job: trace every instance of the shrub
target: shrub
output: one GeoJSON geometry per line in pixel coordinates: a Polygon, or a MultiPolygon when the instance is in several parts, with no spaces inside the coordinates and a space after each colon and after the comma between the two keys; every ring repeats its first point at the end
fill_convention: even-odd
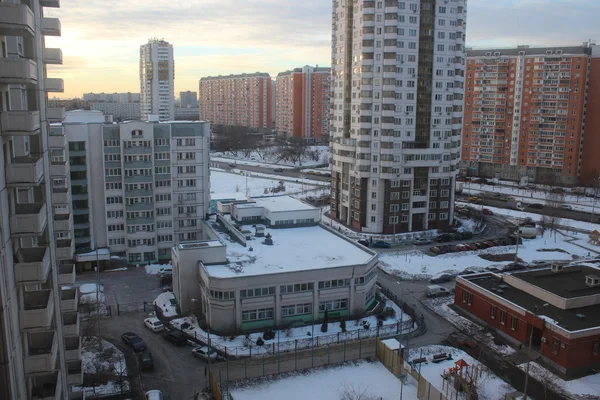
{"type": "Polygon", "coordinates": [[[347,331],[346,328],[346,322],[343,318],[340,322],[340,327],[341,331],[345,333],[347,331]]]}
{"type": "Polygon", "coordinates": [[[257,347],[258,346],[260,346],[264,345],[264,341],[262,337],[259,337],[256,342],[257,347]]]}
{"type": "Polygon", "coordinates": [[[273,330],[270,330],[263,333],[262,337],[265,340],[271,340],[275,338],[276,334],[273,330]]]}

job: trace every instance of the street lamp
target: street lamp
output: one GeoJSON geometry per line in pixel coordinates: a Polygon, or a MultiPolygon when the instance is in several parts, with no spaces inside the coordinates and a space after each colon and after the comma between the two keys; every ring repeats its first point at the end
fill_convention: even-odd
{"type": "Polygon", "coordinates": [[[537,317],[537,313],[541,307],[545,307],[548,306],[548,303],[545,303],[541,305],[536,305],[533,309],[533,317],[530,334],[528,348],[528,360],[526,368],[526,375],[525,380],[524,391],[522,399],[527,400],[528,398],[527,393],[529,376],[531,360],[531,352],[533,335],[535,318],[537,317]]]}

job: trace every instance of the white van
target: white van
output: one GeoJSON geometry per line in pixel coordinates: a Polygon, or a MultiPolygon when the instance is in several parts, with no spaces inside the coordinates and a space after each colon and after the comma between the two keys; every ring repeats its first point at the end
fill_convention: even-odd
{"type": "Polygon", "coordinates": [[[172,266],[168,266],[164,267],[161,267],[158,272],[158,275],[159,277],[170,276],[172,275],[172,266]]]}
{"type": "Polygon", "coordinates": [[[537,236],[537,228],[534,226],[520,226],[519,229],[519,235],[523,238],[536,238],[537,236]]]}
{"type": "Polygon", "coordinates": [[[518,201],[515,208],[520,211],[525,211],[525,207],[523,205],[520,201],[518,201]]]}
{"type": "Polygon", "coordinates": [[[425,294],[428,297],[438,297],[450,295],[450,291],[447,289],[441,286],[437,285],[430,285],[426,287],[425,294]]]}

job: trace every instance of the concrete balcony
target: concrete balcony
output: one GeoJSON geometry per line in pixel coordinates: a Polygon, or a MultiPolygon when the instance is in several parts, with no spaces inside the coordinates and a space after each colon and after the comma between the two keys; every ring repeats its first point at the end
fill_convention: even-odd
{"type": "Polygon", "coordinates": [[[43,51],[43,63],[46,64],[62,65],[63,63],[63,57],[62,50],[58,48],[44,48],[43,51]]]}
{"type": "Polygon", "coordinates": [[[46,226],[47,220],[47,215],[45,205],[45,203],[30,203],[26,204],[16,204],[14,214],[10,216],[10,226],[12,234],[18,235],[39,236],[42,234],[46,226]]]}
{"type": "Polygon", "coordinates": [[[0,35],[5,36],[32,37],[34,36],[34,15],[30,8],[24,4],[13,4],[4,2],[0,2],[0,35]]]}
{"type": "Polygon", "coordinates": [[[59,18],[42,17],[40,22],[42,35],[49,36],[61,36],[61,24],[59,18]]]}
{"type": "Polygon", "coordinates": [[[71,231],[73,227],[73,222],[70,213],[55,213],[54,218],[54,225],[55,231],[64,232],[71,231]]]}
{"type": "Polygon", "coordinates": [[[23,308],[19,312],[19,318],[21,329],[47,328],[50,327],[53,322],[54,316],[54,303],[52,290],[46,289],[47,290],[24,291],[23,298],[23,308]]]}
{"type": "Polygon", "coordinates": [[[0,113],[0,133],[3,136],[29,136],[38,134],[40,130],[40,115],[39,111],[5,111],[0,113]]]}
{"type": "Polygon", "coordinates": [[[46,92],[55,92],[60,93],[64,92],[64,83],[63,79],[59,78],[46,78],[45,80],[46,92]]]}
{"type": "Polygon", "coordinates": [[[46,281],[50,267],[50,253],[47,247],[35,247],[33,248],[23,248],[19,249],[15,256],[16,260],[14,264],[15,279],[18,284],[29,284],[42,283],[46,281]]]}
{"type": "Polygon", "coordinates": [[[72,260],[75,248],[74,247],[74,241],[71,239],[60,239],[56,241],[56,259],[67,259],[72,260]]]}
{"type": "Polygon", "coordinates": [[[59,285],[72,285],[75,281],[76,275],[75,264],[59,264],[58,267],[58,281],[59,285]]]}
{"type": "Polygon", "coordinates": [[[48,331],[44,332],[32,332],[27,335],[27,348],[24,365],[26,374],[42,373],[52,371],[56,368],[56,364],[58,353],[58,338],[55,331],[48,331]]]}
{"type": "Polygon", "coordinates": [[[16,186],[36,186],[40,184],[44,178],[43,159],[36,157],[15,157],[10,164],[5,165],[7,185],[15,187],[16,186]]]}
{"type": "Polygon", "coordinates": [[[58,371],[50,374],[38,375],[29,378],[30,397],[29,398],[33,400],[59,400],[63,399],[63,392],[62,383],[58,371]]]}
{"type": "Polygon", "coordinates": [[[42,7],[56,8],[60,8],[60,0],[40,0],[39,2],[42,7]]]}
{"type": "Polygon", "coordinates": [[[51,161],[50,170],[50,175],[53,176],[60,176],[65,177],[69,174],[69,169],[66,161],[51,161]]]}
{"type": "Polygon", "coordinates": [[[55,204],[70,204],[71,200],[70,196],[70,192],[68,188],[62,188],[58,187],[60,188],[53,188],[52,191],[52,203],[55,204]]]}
{"type": "Polygon", "coordinates": [[[67,383],[70,385],[81,385],[83,380],[83,374],[81,365],[81,361],[73,361],[67,363],[67,383]]]}
{"type": "Polygon", "coordinates": [[[65,117],[65,108],[63,107],[56,107],[52,108],[47,108],[46,111],[46,117],[49,123],[59,123],[64,121],[65,117]]]}
{"type": "MultiPolygon", "coordinates": [[[[67,144],[67,139],[63,129],[57,130],[52,129],[48,137],[48,144],[49,148],[60,149],[64,149],[67,144]]],[[[65,108],[47,108],[47,119],[57,119],[61,118],[64,119],[65,115],[65,108]],[[51,111],[55,111],[54,115],[51,116],[51,111]]]]}
{"type": "Polygon", "coordinates": [[[74,361],[81,361],[81,342],[79,336],[64,337],[65,351],[65,358],[67,362],[74,361]]]}
{"type": "Polygon", "coordinates": [[[78,303],[77,289],[73,288],[68,289],[61,289],[61,311],[77,311],[78,303]]]}
{"type": "Polygon", "coordinates": [[[75,336],[79,335],[79,331],[80,325],[79,316],[78,312],[64,312],[63,315],[63,332],[64,336],[75,336]]]}
{"type": "Polygon", "coordinates": [[[15,57],[8,58],[0,58],[0,84],[37,84],[38,80],[36,62],[30,59],[15,57]]]}

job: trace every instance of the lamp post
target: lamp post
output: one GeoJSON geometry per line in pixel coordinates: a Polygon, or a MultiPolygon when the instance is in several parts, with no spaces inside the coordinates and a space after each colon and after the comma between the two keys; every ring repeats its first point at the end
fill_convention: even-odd
{"type": "Polygon", "coordinates": [[[528,361],[526,367],[526,374],[525,378],[524,391],[522,399],[527,400],[528,398],[527,393],[529,377],[531,360],[531,352],[533,335],[535,318],[537,317],[537,313],[540,308],[548,306],[548,303],[544,303],[543,305],[536,305],[533,310],[533,317],[530,334],[529,338],[528,349],[528,361]]]}

